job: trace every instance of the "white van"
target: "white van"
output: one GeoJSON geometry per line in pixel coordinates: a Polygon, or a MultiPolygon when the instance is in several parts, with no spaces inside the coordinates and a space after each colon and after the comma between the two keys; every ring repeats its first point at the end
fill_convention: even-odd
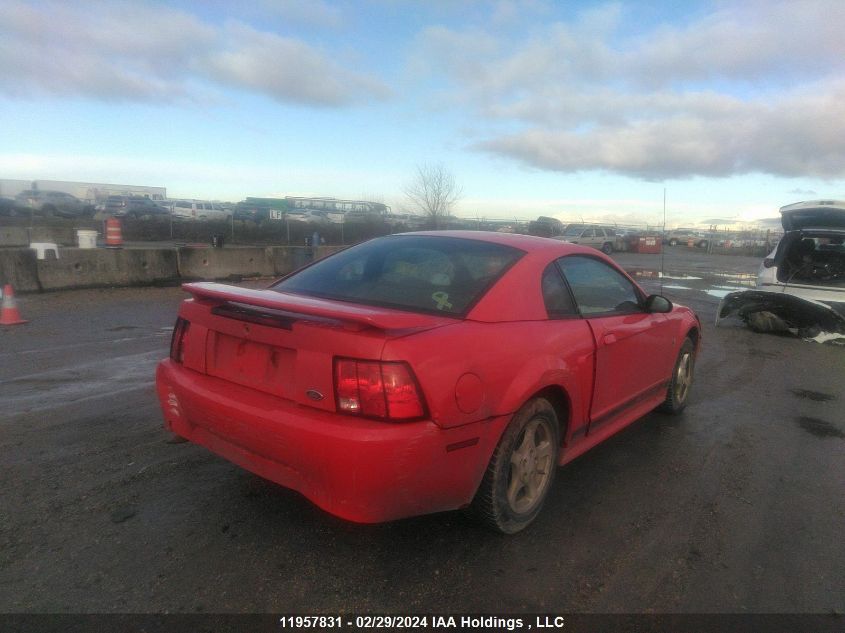
{"type": "Polygon", "coordinates": [[[229,220],[231,213],[223,209],[211,202],[198,200],[173,200],[168,202],[172,209],[172,214],[175,219],[212,220],[229,220]]]}

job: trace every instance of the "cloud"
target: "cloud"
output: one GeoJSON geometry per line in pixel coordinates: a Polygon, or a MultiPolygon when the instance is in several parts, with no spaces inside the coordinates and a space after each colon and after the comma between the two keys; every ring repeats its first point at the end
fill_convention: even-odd
{"type": "Polygon", "coordinates": [[[251,90],[269,95],[279,100],[326,106],[338,106],[353,102],[387,98],[390,91],[380,82],[368,76],[347,71],[303,42],[269,33],[263,33],[241,24],[230,24],[226,29],[227,47],[208,56],[202,63],[207,75],[219,83],[251,90]]]}
{"type": "Polygon", "coordinates": [[[845,5],[838,1],[803,1],[725,3],[681,26],[662,24],[631,35],[630,23],[640,17],[624,5],[612,4],[593,8],[566,22],[558,22],[490,44],[479,27],[465,32],[439,27],[421,31],[411,60],[428,59],[444,93],[455,103],[471,104],[478,116],[475,127],[482,130],[470,145],[475,149],[516,160],[539,169],[565,172],[604,171],[650,180],[742,174],[757,172],[783,176],[812,176],[830,178],[845,176],[845,49],[845,5]]]}
{"type": "Polygon", "coordinates": [[[815,190],[811,190],[798,188],[796,188],[787,192],[787,193],[795,195],[814,196],[818,194],[815,190]]]}
{"type": "Polygon", "coordinates": [[[96,10],[73,3],[52,3],[29,5],[12,1],[0,5],[0,89],[8,96],[23,98],[40,95],[73,96],[113,101],[167,102],[210,100],[226,88],[266,95],[280,102],[333,107],[387,98],[390,90],[378,78],[348,69],[333,61],[329,54],[297,39],[284,37],[241,24],[214,25],[184,11],[157,5],[118,2],[98,4],[96,10]]]}
{"type": "Polygon", "coordinates": [[[538,168],[568,172],[588,170],[600,170],[625,174],[651,180],[697,176],[717,177],[759,172],[783,176],[801,175],[831,178],[845,174],[845,82],[817,85],[824,97],[814,91],[800,92],[783,99],[753,101],[727,100],[718,107],[707,96],[699,102],[692,98],[682,107],[675,103],[675,111],[656,108],[653,116],[628,120],[608,121],[583,130],[573,129],[559,130],[537,127],[477,143],[475,148],[517,159],[538,168]]]}

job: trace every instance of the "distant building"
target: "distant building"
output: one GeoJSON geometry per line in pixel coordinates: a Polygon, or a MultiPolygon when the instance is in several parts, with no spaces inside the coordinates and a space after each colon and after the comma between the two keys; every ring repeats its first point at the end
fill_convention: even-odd
{"type": "Polygon", "coordinates": [[[0,179],[0,197],[12,198],[24,190],[36,189],[44,191],[57,191],[70,194],[92,204],[110,195],[136,196],[148,198],[154,200],[167,200],[166,187],[152,187],[146,186],[47,180],[24,180],[0,179]]]}

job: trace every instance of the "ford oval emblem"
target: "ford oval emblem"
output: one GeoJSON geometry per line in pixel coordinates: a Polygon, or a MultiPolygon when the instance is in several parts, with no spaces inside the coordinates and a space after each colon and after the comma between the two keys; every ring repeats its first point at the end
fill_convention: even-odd
{"type": "Polygon", "coordinates": [[[305,392],[308,398],[314,401],[321,401],[324,399],[324,395],[320,392],[314,389],[310,389],[305,392]]]}

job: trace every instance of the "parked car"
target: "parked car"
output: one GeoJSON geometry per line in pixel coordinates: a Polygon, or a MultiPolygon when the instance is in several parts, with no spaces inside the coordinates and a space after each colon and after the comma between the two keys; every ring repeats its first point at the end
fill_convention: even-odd
{"type": "Polygon", "coordinates": [[[540,216],[534,221],[530,221],[528,225],[528,234],[543,237],[553,237],[562,235],[565,230],[563,223],[559,220],[555,218],[544,216],[540,216]]]}
{"type": "Polygon", "coordinates": [[[327,225],[332,222],[329,217],[329,213],[327,211],[319,210],[315,210],[307,210],[304,215],[304,221],[316,225],[327,225]]]}
{"type": "Polygon", "coordinates": [[[103,204],[103,212],[119,217],[131,217],[136,218],[160,216],[166,216],[170,214],[170,209],[162,204],[145,197],[137,196],[119,196],[113,195],[106,198],[103,204]]]}
{"type": "Polygon", "coordinates": [[[469,507],[486,524],[507,534],[523,529],[539,514],[557,469],[657,407],[678,414],[688,402],[702,326],[693,312],[658,295],[649,295],[608,257],[589,248],[531,236],[469,231],[436,231],[381,237],[328,256],[260,291],[208,282],[184,285],[193,298],[182,303],[173,333],[170,354],[157,368],[157,392],[168,429],[267,479],[296,490],[330,513],[356,522],[381,522],[414,515],[469,507]]]}
{"type": "Polygon", "coordinates": [[[214,203],[208,201],[192,200],[171,200],[172,210],[173,219],[211,220],[229,220],[231,217],[231,213],[224,210],[214,203]]]}
{"type": "Polygon", "coordinates": [[[308,220],[308,211],[304,210],[297,209],[288,211],[284,215],[285,221],[306,223],[308,220]]]}
{"type": "Polygon", "coordinates": [[[780,208],[784,234],[775,248],[762,262],[758,272],[757,285],[760,289],[789,294],[805,299],[825,303],[845,316],[845,201],[821,200],[797,203],[780,208]]]}
{"type": "Polygon", "coordinates": [[[668,232],[664,235],[663,242],[671,246],[676,246],[680,244],[686,246],[692,241],[692,245],[701,248],[706,248],[709,243],[709,239],[697,231],[686,229],[677,229],[668,232]]]}
{"type": "Polygon", "coordinates": [[[569,224],[562,235],[554,237],[555,239],[575,244],[579,244],[596,248],[607,254],[612,253],[615,249],[617,237],[614,229],[598,225],[580,224],[569,224]]]}
{"type": "Polygon", "coordinates": [[[423,228],[427,222],[427,218],[424,216],[412,213],[390,213],[385,216],[385,221],[392,227],[399,229],[404,229],[417,230],[423,228]]]}
{"type": "Polygon", "coordinates": [[[0,197],[0,215],[9,216],[13,216],[18,215],[19,209],[17,202],[13,199],[4,197],[0,197]]]}
{"type": "Polygon", "coordinates": [[[30,190],[21,191],[16,197],[15,201],[19,207],[30,209],[37,213],[49,216],[74,217],[84,217],[89,215],[94,211],[92,206],[70,194],[64,192],[47,190],[30,190]]]}

